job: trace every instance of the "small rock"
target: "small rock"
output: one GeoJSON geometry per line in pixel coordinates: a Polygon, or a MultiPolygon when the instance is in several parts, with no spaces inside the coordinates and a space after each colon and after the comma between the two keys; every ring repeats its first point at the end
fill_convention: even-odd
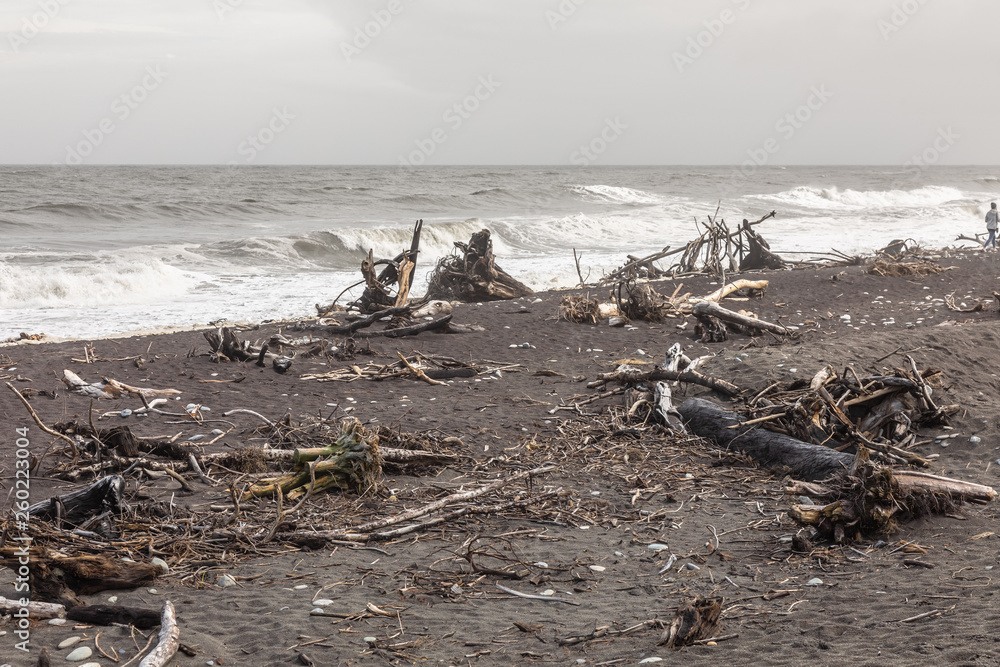
{"type": "Polygon", "coordinates": [[[236,581],[231,575],[227,574],[222,574],[217,580],[216,584],[220,587],[224,588],[229,587],[236,585],[236,581]]]}
{"type": "Polygon", "coordinates": [[[66,656],[66,660],[72,662],[78,662],[91,657],[93,653],[92,649],[87,646],[81,646],[66,656]]]}
{"type": "Polygon", "coordinates": [[[159,593],[158,592],[157,589],[153,588],[149,588],[151,589],[148,589],[148,593],[155,595],[159,593]]]}
{"type": "Polygon", "coordinates": [[[606,568],[602,566],[594,565],[593,565],[589,567],[589,569],[595,572],[602,572],[606,570],[606,568]]]}
{"type": "Polygon", "coordinates": [[[333,604],[335,600],[329,599],[320,599],[314,601],[313,604],[319,606],[328,606],[333,604]]]}
{"type": "Polygon", "coordinates": [[[376,642],[377,638],[373,636],[366,636],[368,637],[364,637],[363,641],[366,643],[371,644],[376,642]]]}
{"type": "Polygon", "coordinates": [[[120,414],[121,418],[126,418],[130,416],[132,414],[132,410],[128,409],[123,409],[120,414]]]}
{"type": "Polygon", "coordinates": [[[67,620],[63,618],[55,618],[49,620],[48,623],[49,625],[58,626],[67,625],[67,620]]]}
{"type": "Polygon", "coordinates": [[[220,429],[215,429],[211,431],[211,435],[217,436],[219,435],[223,435],[224,433],[225,432],[220,429]]]}
{"type": "Polygon", "coordinates": [[[308,588],[308,585],[304,584],[300,584],[293,587],[293,590],[304,590],[308,588]]]}
{"type": "Polygon", "coordinates": [[[649,657],[639,661],[639,664],[645,664],[658,662],[663,661],[661,657],[652,656],[654,657],[649,657]]]}
{"type": "Polygon", "coordinates": [[[819,578],[814,578],[810,580],[805,584],[807,586],[814,587],[823,585],[824,582],[819,578]]]}
{"type": "Polygon", "coordinates": [[[540,561],[534,563],[534,566],[541,568],[548,568],[548,564],[545,562],[540,561]]]}
{"type": "Polygon", "coordinates": [[[969,440],[970,444],[978,444],[982,442],[981,438],[977,436],[971,436],[969,440]]]}
{"type": "Polygon", "coordinates": [[[689,562],[685,566],[688,570],[697,571],[701,569],[699,566],[693,563],[689,562]]]}
{"type": "Polygon", "coordinates": [[[196,434],[187,439],[188,442],[194,442],[205,438],[205,434],[196,434]]]}
{"type": "Polygon", "coordinates": [[[798,499],[801,504],[806,505],[815,505],[815,503],[810,497],[806,496],[799,496],[798,499]]]}
{"type": "Polygon", "coordinates": [[[647,546],[649,550],[657,551],[661,551],[666,550],[669,548],[666,544],[654,543],[647,546]]]}
{"type": "Polygon", "coordinates": [[[164,560],[157,557],[151,558],[151,564],[160,568],[161,572],[164,574],[168,574],[170,570],[168,563],[164,560]]]}
{"type": "Polygon", "coordinates": [[[107,599],[109,604],[116,604],[118,600],[118,596],[112,596],[107,599]]]}
{"type": "Polygon", "coordinates": [[[547,589],[540,594],[543,596],[551,596],[555,595],[555,591],[552,589],[547,589]]]}
{"type": "Polygon", "coordinates": [[[79,636],[74,636],[60,642],[57,647],[59,649],[64,649],[69,647],[81,641],[82,638],[79,636]]]}

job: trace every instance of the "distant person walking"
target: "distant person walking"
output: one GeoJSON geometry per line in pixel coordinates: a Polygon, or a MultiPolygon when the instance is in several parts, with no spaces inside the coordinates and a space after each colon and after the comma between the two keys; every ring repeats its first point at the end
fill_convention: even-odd
{"type": "Polygon", "coordinates": [[[996,236],[998,225],[998,214],[997,205],[994,201],[991,205],[991,209],[987,214],[985,219],[989,235],[987,240],[983,247],[984,252],[991,244],[993,250],[997,250],[997,241],[996,236]]]}

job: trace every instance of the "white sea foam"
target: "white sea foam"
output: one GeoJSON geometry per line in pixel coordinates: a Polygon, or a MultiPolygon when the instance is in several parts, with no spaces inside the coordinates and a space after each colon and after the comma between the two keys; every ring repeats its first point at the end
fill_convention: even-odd
{"type": "Polygon", "coordinates": [[[9,310],[23,308],[81,307],[108,304],[136,304],[154,302],[162,298],[176,299],[199,283],[198,277],[156,259],[136,258],[95,257],[92,261],[69,261],[56,265],[51,264],[17,265],[7,261],[0,261],[0,309],[9,310]]]}
{"type": "Polygon", "coordinates": [[[965,196],[962,191],[952,187],[942,186],[927,186],[910,190],[860,191],[849,189],[841,190],[835,187],[823,188],[803,186],[791,190],[769,195],[752,195],[749,199],[765,200],[808,208],[826,210],[834,209],[851,210],[931,207],[962,200],[965,196]]]}

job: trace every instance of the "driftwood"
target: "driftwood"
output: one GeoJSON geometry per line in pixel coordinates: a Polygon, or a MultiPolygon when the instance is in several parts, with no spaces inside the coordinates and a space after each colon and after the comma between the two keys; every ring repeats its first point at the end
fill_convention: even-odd
{"type": "MultiPolygon", "coordinates": [[[[78,606],[82,602],[75,596],[91,594],[105,590],[138,588],[149,584],[161,573],[160,567],[151,564],[123,562],[96,555],[84,555],[70,556],[42,547],[32,547],[28,550],[29,583],[33,598],[41,601],[61,603],[68,608],[78,606]]],[[[0,564],[17,571],[20,565],[21,551],[11,547],[0,548],[0,564]]]]}
{"type": "Polygon", "coordinates": [[[171,397],[180,394],[180,391],[173,389],[154,389],[129,386],[109,378],[103,378],[101,383],[88,384],[74,372],[66,369],[62,379],[70,391],[93,399],[119,399],[124,396],[139,397],[147,399],[171,397]]]}
{"type": "MultiPolygon", "coordinates": [[[[66,607],[61,604],[35,601],[31,599],[26,606],[29,614],[31,618],[38,619],[64,618],[66,615],[66,607]]],[[[0,616],[5,615],[11,615],[24,608],[20,599],[10,599],[0,596],[0,616]]]]}
{"type": "Polygon", "coordinates": [[[159,632],[159,641],[156,647],[139,663],[139,667],[163,667],[176,653],[179,648],[179,628],[176,622],[175,612],[173,604],[169,600],[164,603],[161,615],[161,628],[159,632]]]}
{"type": "Polygon", "coordinates": [[[663,633],[658,644],[665,645],[670,648],[679,648],[713,636],[718,629],[722,610],[722,600],[716,599],[704,599],[699,596],[694,599],[686,601],[679,607],[671,624],[663,633]]]}
{"type": "Polygon", "coordinates": [[[810,481],[824,478],[850,467],[854,459],[852,455],[802,441],[789,436],[755,427],[729,428],[744,422],[745,418],[702,399],[690,398],[678,408],[689,430],[696,435],[711,439],[721,448],[739,450],[744,452],[765,466],[790,469],[792,475],[810,481]]]}
{"type": "Polygon", "coordinates": [[[27,510],[30,515],[46,521],[59,520],[74,525],[79,525],[92,516],[106,512],[119,513],[121,509],[124,480],[119,474],[100,479],[86,487],[61,496],[50,498],[31,505],[27,510]]]}
{"type": "MultiPolygon", "coordinates": [[[[222,327],[216,332],[204,332],[204,336],[211,348],[211,358],[213,362],[232,361],[245,362],[254,360],[257,366],[264,367],[269,359],[275,371],[279,373],[285,373],[292,364],[292,357],[280,355],[269,352],[269,343],[264,343],[258,349],[248,341],[242,341],[230,327],[222,327]]],[[[276,346],[280,349],[280,345],[276,346]]]]}
{"type": "Polygon", "coordinates": [[[119,606],[97,605],[81,605],[70,609],[64,613],[67,619],[91,625],[109,626],[114,625],[132,625],[140,629],[147,629],[155,627],[161,623],[160,614],[154,611],[119,606]]]}
{"type": "Polygon", "coordinates": [[[673,370],[658,369],[653,371],[644,373],[635,371],[615,371],[608,373],[599,374],[596,382],[589,383],[588,387],[593,388],[609,383],[627,384],[631,385],[645,382],[666,381],[676,381],[701,385],[732,397],[740,395],[743,391],[738,387],[724,380],[704,375],[692,370],[677,371],[673,370]]]}
{"type": "MultiPolygon", "coordinates": [[[[746,240],[746,252],[742,255],[740,263],[740,271],[759,269],[782,269],[787,268],[787,263],[779,256],[771,252],[769,244],[759,235],[753,231],[748,220],[744,219],[741,226],[742,240],[746,240]]],[[[773,212],[767,217],[774,216],[773,212]]]]}
{"type": "Polygon", "coordinates": [[[472,235],[468,243],[454,242],[455,247],[459,252],[441,259],[429,280],[427,296],[434,299],[458,300],[465,302],[490,301],[512,299],[533,294],[531,289],[508,274],[496,265],[489,230],[485,229],[472,235]]]}
{"type": "Polygon", "coordinates": [[[361,297],[350,305],[365,313],[372,313],[386,308],[403,306],[407,300],[415,270],[423,221],[419,220],[415,223],[409,250],[404,251],[391,260],[387,259],[375,260],[371,249],[361,265],[361,271],[365,288],[361,297]],[[380,273],[376,273],[377,266],[384,266],[380,273]],[[391,288],[396,285],[394,295],[391,288]]]}
{"type": "Polygon", "coordinates": [[[744,315],[722,307],[713,301],[702,301],[695,304],[692,310],[693,315],[700,320],[704,318],[715,318],[738,326],[750,331],[756,330],[769,332],[781,335],[789,335],[793,332],[780,325],[744,315]]]}

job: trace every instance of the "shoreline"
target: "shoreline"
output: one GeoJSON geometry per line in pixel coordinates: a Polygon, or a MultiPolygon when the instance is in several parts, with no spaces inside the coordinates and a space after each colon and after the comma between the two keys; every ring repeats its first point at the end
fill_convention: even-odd
{"type": "MultiPolygon", "coordinates": [[[[316,501],[316,512],[291,518],[297,523],[347,524],[408,509],[547,459],[560,467],[534,483],[564,488],[565,500],[544,508],[453,520],[435,531],[368,545],[385,553],[333,545],[313,551],[278,543],[224,553],[181,531],[155,538],[155,549],[172,570],[149,587],[81,596],[93,604],[117,595],[121,603],[154,610],[168,597],[176,606],[182,641],[200,652],[171,661],[187,667],[222,658],[222,664],[286,664],[303,651],[317,664],[366,663],[378,651],[405,664],[424,659],[453,664],[504,664],[533,661],[595,662],[674,656],[656,643],[662,630],[654,624],[624,635],[568,642],[607,625],[620,631],[655,618],[668,623],[677,605],[696,594],[725,598],[721,633],[739,637],[680,650],[691,665],[746,662],[842,664],[870,659],[876,645],[887,664],[1000,660],[997,644],[984,642],[998,621],[991,570],[999,564],[993,505],[966,505],[958,518],[936,515],[905,524],[879,548],[873,540],[852,545],[861,552],[823,543],[807,554],[790,553],[787,540],[796,534],[780,473],[759,469],[741,457],[671,440],[641,426],[615,427],[608,411],[619,404],[613,396],[575,410],[550,411],[594,394],[585,384],[626,358],[652,366],[675,341],[692,357],[714,354],[700,370],[751,391],[811,377],[827,364],[890,373],[901,350],[944,372],[941,400],[964,408],[947,430],[927,431],[913,451],[936,458],[930,472],[997,486],[1000,407],[993,398],[1000,383],[1000,325],[992,293],[1000,284],[996,254],[941,248],[939,264],[953,269],[927,276],[877,276],[853,265],[737,274],[771,282],[762,298],[738,303],[764,319],[799,327],[796,338],[784,342],[735,334],[723,344],[694,341],[691,318],[619,327],[567,323],[556,318],[563,295],[604,296],[610,287],[541,292],[519,301],[458,305],[454,322],[484,326],[483,332],[366,341],[377,356],[297,358],[286,375],[248,363],[211,364],[201,329],[96,340],[97,362],[77,363],[79,340],[4,347],[22,381],[8,378],[18,389],[33,389],[32,405],[44,422],[88,421],[91,400],[68,392],[57,378],[68,368],[90,383],[106,376],[134,386],[178,389],[180,402],[208,406],[207,418],[232,421],[232,431],[203,450],[205,455],[264,442],[258,418],[228,410],[252,409],[271,419],[347,413],[470,459],[421,471],[385,470],[382,494],[365,499],[332,491],[316,501]],[[397,352],[503,364],[504,370],[438,385],[400,377],[321,382],[300,377],[394,363],[397,352]],[[461,547],[473,537],[477,548],[515,561],[473,559],[484,567],[523,566],[531,575],[507,581],[474,572],[461,547]],[[514,599],[493,584],[530,594],[554,593],[581,605],[514,599]],[[931,568],[904,565],[903,540],[922,545],[931,568]],[[957,305],[991,304],[981,312],[953,312],[944,301],[951,293],[957,305]],[[913,624],[896,622],[937,608],[944,615],[913,624]],[[219,587],[218,576],[236,576],[237,586],[219,587]],[[369,603],[391,615],[364,613],[369,603]],[[679,559],[660,575],[672,553],[679,559]]],[[[141,496],[130,482],[130,502],[171,504],[225,520],[231,500],[224,486],[208,487],[192,475],[190,496],[170,477],[143,478],[141,496]]],[[[157,415],[122,418],[120,410],[142,407],[137,399],[95,401],[93,418],[100,428],[127,425],[143,436],[181,433],[176,442],[226,426],[157,415]]],[[[0,413],[7,428],[28,427],[36,456],[49,445],[12,392],[2,391],[0,413]]],[[[32,628],[32,661],[42,645],[62,658],[55,645],[74,633],[91,645],[99,628],[67,629],[40,624],[32,628]]],[[[651,282],[653,289],[705,295],[719,287],[710,275],[651,282]]],[[[34,501],[78,487],[45,474],[31,480],[34,501]]],[[[134,655],[129,635],[108,629],[99,642],[108,641],[134,655]]],[[[0,450],[3,481],[12,488],[13,452],[0,450]]],[[[247,504],[272,526],[274,500],[247,504]]],[[[0,596],[14,596],[11,571],[0,569],[0,596]]],[[[699,387],[688,386],[678,393],[729,402],[699,387]]],[[[0,654],[7,656],[11,629],[0,620],[0,654]]],[[[149,562],[148,548],[118,546],[140,562],[149,562]]],[[[271,322],[252,334],[263,338],[282,326],[271,322]]],[[[49,452],[42,469],[65,460],[49,452]]]]}

